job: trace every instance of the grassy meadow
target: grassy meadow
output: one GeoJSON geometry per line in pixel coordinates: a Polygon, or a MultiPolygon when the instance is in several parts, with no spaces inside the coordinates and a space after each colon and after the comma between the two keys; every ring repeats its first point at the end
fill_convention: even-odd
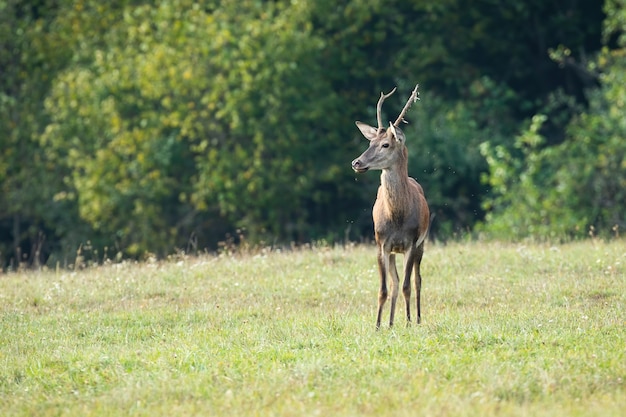
{"type": "MultiPolygon", "coordinates": [[[[19,272],[0,275],[0,416],[176,416],[180,415],[305,416],[495,416],[621,416],[626,408],[626,240],[591,240],[563,245],[480,243],[427,244],[423,265],[423,324],[405,327],[404,302],[400,293],[395,327],[374,331],[378,282],[374,246],[330,247],[199,257],[180,257],[165,261],[113,264],[72,271],[19,272]]],[[[388,320],[389,302],[383,319],[388,320]]]]}

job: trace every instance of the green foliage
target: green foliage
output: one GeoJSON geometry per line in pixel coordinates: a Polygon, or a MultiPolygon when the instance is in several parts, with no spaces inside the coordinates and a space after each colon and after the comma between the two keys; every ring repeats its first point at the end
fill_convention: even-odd
{"type": "Polygon", "coordinates": [[[0,259],[11,259],[14,265],[22,262],[39,264],[51,250],[57,249],[59,231],[66,229],[70,223],[75,232],[89,233],[76,220],[76,210],[53,199],[55,191],[60,185],[57,167],[48,163],[45,149],[38,146],[38,136],[46,123],[43,101],[57,71],[66,65],[70,55],[68,47],[57,36],[49,35],[50,23],[41,16],[55,15],[58,6],[53,1],[39,1],[32,4],[28,2],[10,0],[0,2],[0,66],[2,73],[0,80],[0,152],[0,233],[0,259]]]}
{"type": "MultiPolygon", "coordinates": [[[[409,174],[415,177],[423,186],[432,212],[436,216],[433,222],[431,234],[437,238],[445,239],[460,231],[468,230],[483,215],[480,196],[484,195],[485,190],[480,181],[480,174],[486,170],[486,163],[479,150],[479,146],[486,136],[497,142],[505,140],[498,124],[485,125],[481,128],[473,115],[473,110],[462,102],[451,103],[434,96],[423,94],[422,99],[415,107],[407,118],[411,122],[404,129],[408,136],[409,160],[409,174]]],[[[485,119],[489,118],[485,110],[485,119]]]]}
{"type": "Polygon", "coordinates": [[[565,233],[581,227],[580,223],[571,224],[576,218],[564,217],[563,212],[558,210],[563,205],[555,205],[554,201],[546,200],[546,194],[557,190],[554,180],[554,166],[546,161],[546,155],[553,153],[551,148],[541,148],[545,141],[538,131],[546,120],[545,115],[538,115],[533,118],[528,129],[516,138],[515,149],[519,155],[515,155],[502,145],[493,146],[488,142],[483,142],[480,148],[489,165],[489,175],[483,178],[491,188],[492,197],[484,202],[484,209],[489,212],[486,217],[486,230],[499,237],[509,238],[536,237],[562,237],[565,233]]]}
{"type": "Polygon", "coordinates": [[[75,190],[81,216],[96,229],[116,238],[118,246],[134,255],[147,250],[165,254],[174,246],[182,246],[193,231],[193,222],[204,221],[210,233],[224,233],[219,217],[257,237],[266,231],[283,240],[302,234],[306,217],[301,216],[303,201],[317,180],[336,171],[334,157],[327,158],[322,166],[307,156],[331,151],[331,147],[316,138],[325,135],[324,121],[332,124],[336,101],[314,58],[322,43],[307,32],[306,24],[290,11],[251,2],[238,4],[236,12],[227,5],[209,14],[198,7],[179,9],[164,3],[158,7],[142,6],[124,11],[122,20],[107,31],[108,50],[95,50],[90,60],[61,74],[46,103],[52,122],[41,139],[57,154],[56,162],[68,165],[68,185],[75,190]]]}
{"type": "Polygon", "coordinates": [[[606,16],[606,17],[603,23],[603,34],[604,42],[606,43],[610,42],[611,38],[616,38],[617,44],[622,47],[626,47],[626,2],[623,0],[606,0],[604,4],[603,10],[606,16]]]}
{"type": "MultiPolygon", "coordinates": [[[[374,120],[376,95],[397,85],[400,90],[385,109],[385,117],[394,118],[415,81],[421,84],[423,100],[408,114],[412,174],[424,184],[434,213],[437,237],[444,238],[471,227],[482,218],[486,189],[479,178],[488,168],[477,146],[486,139],[518,158],[524,155],[510,143],[523,120],[539,110],[549,116],[541,131],[546,147],[562,142],[564,128],[585,102],[582,90],[593,85],[572,59],[591,54],[600,49],[602,9],[596,0],[584,0],[571,5],[537,0],[493,6],[487,3],[407,1],[206,1],[72,0],[27,2],[0,0],[0,132],[0,191],[0,260],[65,262],[78,248],[92,247],[95,253],[139,257],[151,252],[162,256],[177,250],[211,250],[228,234],[239,230],[254,243],[371,238],[370,208],[378,181],[374,174],[355,180],[348,164],[364,147],[353,120],[374,120]],[[551,62],[548,51],[567,59],[551,62]]],[[[607,1],[605,37],[608,46],[617,41],[623,18],[621,0],[607,1]]]]}
{"type": "Polygon", "coordinates": [[[626,112],[626,56],[622,50],[605,57],[607,62],[602,63],[603,71],[600,77],[602,85],[600,90],[591,92],[589,109],[574,120],[567,132],[571,140],[554,149],[549,157],[560,162],[556,177],[571,217],[584,218],[589,226],[604,234],[615,233],[619,227],[622,231],[626,226],[626,146],[626,124],[623,116],[626,112]]]}
{"type": "Polygon", "coordinates": [[[571,121],[566,130],[565,140],[557,146],[546,146],[546,141],[539,130],[547,118],[542,115],[534,117],[529,129],[520,135],[515,142],[517,156],[501,145],[497,147],[484,142],[481,149],[489,165],[489,174],[485,179],[492,188],[493,196],[485,201],[485,209],[490,210],[483,230],[502,237],[532,237],[559,239],[584,236],[588,233],[605,235],[618,234],[626,225],[626,147],[623,142],[626,137],[626,126],[624,122],[626,87],[626,56],[623,49],[610,50],[606,48],[592,64],[591,69],[599,72],[600,89],[590,90],[588,96],[589,108],[571,121]]]}
{"type": "MultiPolygon", "coordinates": [[[[220,127],[205,135],[199,144],[202,154],[198,160],[198,176],[192,200],[200,207],[215,204],[228,220],[239,227],[245,227],[251,236],[283,240],[300,240],[310,233],[311,214],[307,205],[309,198],[319,205],[314,189],[321,183],[344,180],[349,172],[341,168],[341,143],[337,134],[332,134],[329,126],[338,126],[339,106],[341,102],[325,78],[318,56],[324,46],[323,41],[312,34],[310,25],[296,9],[251,5],[251,26],[244,26],[232,21],[223,35],[229,38],[230,49],[215,44],[209,63],[215,67],[214,73],[200,76],[214,77],[209,88],[214,97],[207,98],[208,106],[216,106],[215,118],[220,127]]],[[[237,14],[225,12],[213,16],[222,26],[235,17],[240,19],[241,11],[238,4],[237,14]]]]}
{"type": "MultiPolygon", "coordinates": [[[[174,11],[165,7],[158,9],[139,5],[130,14],[128,10],[117,14],[119,21],[112,17],[104,17],[113,24],[106,32],[108,45],[106,50],[86,48],[93,55],[81,57],[84,64],[70,68],[58,77],[46,102],[51,121],[42,137],[42,143],[49,151],[49,158],[67,169],[66,183],[71,191],[58,194],[59,199],[75,199],[82,218],[129,254],[138,254],[147,250],[162,253],[172,248],[174,229],[191,210],[176,203],[189,192],[192,165],[185,162],[193,158],[188,141],[194,141],[179,133],[199,122],[193,118],[197,113],[182,121],[179,111],[183,105],[192,110],[198,98],[191,93],[196,90],[191,83],[193,51],[184,49],[185,29],[168,30],[175,17],[174,11]],[[155,37],[172,35],[168,42],[157,43],[155,37]],[[175,50],[175,40],[181,41],[181,50],[175,50]],[[176,102],[171,106],[172,96],[182,98],[176,102]]],[[[199,18],[189,11],[189,27],[199,18]]]]}

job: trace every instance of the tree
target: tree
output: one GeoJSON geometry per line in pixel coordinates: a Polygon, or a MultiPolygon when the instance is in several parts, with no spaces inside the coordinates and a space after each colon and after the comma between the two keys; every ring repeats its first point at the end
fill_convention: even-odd
{"type": "Polygon", "coordinates": [[[626,21],[623,1],[610,1],[606,6],[605,41],[614,36],[619,36],[617,49],[605,48],[588,68],[589,74],[596,74],[601,88],[588,91],[589,108],[569,122],[564,142],[555,146],[546,146],[547,142],[540,132],[540,128],[547,118],[541,115],[535,117],[529,129],[517,138],[516,147],[522,158],[516,157],[502,146],[493,147],[485,143],[482,148],[490,167],[488,180],[494,191],[494,197],[486,201],[486,208],[490,210],[484,230],[506,237],[535,237],[560,239],[584,236],[588,233],[607,235],[617,233],[626,226],[626,156],[626,125],[623,118],[626,110],[623,98],[626,94],[626,43],[623,36],[626,21]]]}
{"type": "Polygon", "coordinates": [[[322,0],[314,2],[231,0],[200,2],[190,0],[149,2],[141,0],[76,0],[20,2],[0,0],[0,63],[3,67],[0,126],[8,134],[0,137],[0,186],[6,198],[0,201],[0,252],[14,254],[18,246],[31,255],[45,241],[56,262],[82,245],[136,257],[147,252],[164,255],[176,250],[213,248],[226,234],[241,229],[254,242],[300,242],[326,238],[333,241],[371,236],[370,206],[378,180],[370,175],[355,180],[348,163],[364,146],[352,121],[373,118],[377,93],[397,85],[400,90],[385,109],[392,119],[415,83],[420,82],[423,101],[409,113],[410,170],[424,185],[437,218],[435,225],[439,238],[467,229],[483,216],[481,202],[487,191],[479,179],[487,165],[478,152],[478,143],[487,138],[513,155],[524,156],[511,144],[521,122],[536,112],[549,115],[538,133],[549,147],[564,141],[564,128],[585,103],[582,88],[598,84],[580,71],[581,58],[599,48],[602,9],[593,0],[508,2],[322,0]],[[554,56],[567,53],[574,60],[550,61],[548,51],[554,56]]]}
{"type": "Polygon", "coordinates": [[[55,250],[59,236],[56,230],[71,221],[77,229],[71,209],[52,198],[58,184],[54,167],[46,163],[46,150],[37,145],[37,137],[45,122],[43,99],[56,72],[65,65],[70,55],[68,48],[54,36],[47,36],[53,17],[60,6],[50,1],[25,2],[11,0],[0,2],[0,66],[3,70],[0,79],[0,168],[0,188],[2,195],[0,202],[0,232],[8,238],[0,240],[0,260],[16,267],[23,262],[37,264],[45,260],[46,255],[55,250]]]}
{"type": "MultiPolygon", "coordinates": [[[[478,148],[479,143],[488,139],[494,144],[510,148],[521,121],[540,111],[551,116],[542,126],[542,133],[551,144],[563,141],[563,131],[569,120],[584,104],[583,88],[593,87],[596,83],[574,65],[562,65],[551,60],[548,51],[569,44],[574,56],[585,56],[600,48],[602,5],[594,1],[561,2],[545,1],[516,2],[402,1],[354,1],[326,1],[310,2],[312,21],[316,31],[330,42],[323,52],[327,73],[340,75],[333,82],[337,89],[352,99],[346,109],[367,109],[373,118],[372,101],[379,92],[396,85],[409,92],[415,82],[420,82],[423,101],[411,111],[407,135],[417,146],[409,144],[411,155],[410,170],[424,185],[436,219],[433,226],[440,238],[469,229],[485,215],[481,202],[487,196],[487,188],[479,180],[488,167],[478,148]]],[[[387,111],[391,115],[400,110],[402,98],[391,98],[387,111]]],[[[364,178],[370,187],[363,187],[365,202],[378,181],[364,178]]],[[[349,116],[363,119],[363,110],[349,116]]]]}
{"type": "Polygon", "coordinates": [[[47,127],[41,142],[55,150],[57,162],[68,166],[67,185],[74,191],[66,196],[76,199],[82,218],[130,254],[137,255],[147,250],[163,255],[176,246],[183,247],[191,234],[205,238],[204,245],[215,241],[224,230],[220,223],[243,228],[258,240],[271,235],[277,240],[306,239],[311,214],[306,203],[320,201],[312,187],[337,175],[336,158],[330,151],[333,142],[323,142],[338,112],[337,96],[323,79],[315,57],[322,44],[307,31],[307,23],[291,10],[251,1],[234,5],[227,3],[209,13],[197,7],[175,8],[164,2],[157,7],[135,5],[124,10],[121,22],[112,25],[105,34],[106,46],[80,58],[81,65],[73,66],[58,77],[45,104],[52,121],[47,127]]]}

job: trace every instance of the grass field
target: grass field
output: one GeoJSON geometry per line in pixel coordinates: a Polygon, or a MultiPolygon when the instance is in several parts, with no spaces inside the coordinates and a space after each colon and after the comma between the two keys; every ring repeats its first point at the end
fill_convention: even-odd
{"type": "Polygon", "coordinates": [[[0,416],[180,416],[186,415],[341,416],[349,415],[402,416],[623,416],[626,405],[626,240],[606,242],[592,240],[558,246],[485,243],[428,244],[423,263],[423,324],[406,328],[401,294],[395,328],[374,330],[378,280],[373,246],[272,251],[227,256],[174,259],[166,262],[129,263],[88,268],[81,271],[22,272],[0,275],[0,416]]]}

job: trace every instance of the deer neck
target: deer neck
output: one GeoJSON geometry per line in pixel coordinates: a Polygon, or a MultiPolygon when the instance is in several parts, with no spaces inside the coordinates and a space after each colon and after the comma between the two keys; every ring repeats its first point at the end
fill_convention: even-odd
{"type": "Polygon", "coordinates": [[[386,211],[393,216],[404,214],[405,210],[409,206],[408,201],[410,193],[409,188],[408,168],[407,163],[406,150],[402,156],[399,162],[393,166],[382,170],[381,177],[381,184],[383,196],[385,203],[386,211]]]}

